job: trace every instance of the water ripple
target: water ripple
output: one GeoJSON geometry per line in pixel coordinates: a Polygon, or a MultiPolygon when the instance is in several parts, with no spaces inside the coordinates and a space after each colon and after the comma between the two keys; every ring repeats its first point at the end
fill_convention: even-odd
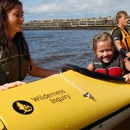
{"type": "MultiPolygon", "coordinates": [[[[93,36],[100,32],[102,32],[102,30],[26,30],[25,29],[24,34],[29,46],[31,56],[36,64],[37,66],[50,69],[60,69],[66,64],[72,64],[77,65],[81,67],[85,67],[92,61],[93,57],[92,44],[92,40],[93,36]]],[[[26,81],[28,82],[33,81],[39,79],[29,76],[27,76],[25,80],[26,81]]]]}

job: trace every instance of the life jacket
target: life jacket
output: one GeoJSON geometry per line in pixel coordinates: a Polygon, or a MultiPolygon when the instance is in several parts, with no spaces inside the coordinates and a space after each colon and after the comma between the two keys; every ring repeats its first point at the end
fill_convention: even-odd
{"type": "Polygon", "coordinates": [[[117,27],[113,28],[113,29],[110,34],[111,34],[111,36],[115,29],[116,31],[116,29],[120,30],[120,31],[122,35],[122,40],[121,44],[124,49],[128,51],[130,51],[130,36],[126,30],[125,32],[125,30],[118,27],[117,27]]]}
{"type": "Polygon", "coordinates": [[[28,71],[29,61],[30,61],[29,59],[29,55],[27,46],[26,46],[24,41],[20,39],[15,39],[15,43],[14,41],[12,41],[11,52],[11,56],[5,56],[5,55],[2,51],[1,49],[0,54],[0,85],[11,82],[18,81],[16,80],[22,81],[25,77],[28,71]]]}
{"type": "Polygon", "coordinates": [[[123,74],[124,76],[125,71],[123,63],[121,57],[118,56],[120,55],[115,55],[114,58],[110,61],[111,62],[107,64],[101,61],[96,57],[95,57],[93,61],[94,71],[97,72],[106,74],[112,76],[120,76],[120,78],[123,74]]]}

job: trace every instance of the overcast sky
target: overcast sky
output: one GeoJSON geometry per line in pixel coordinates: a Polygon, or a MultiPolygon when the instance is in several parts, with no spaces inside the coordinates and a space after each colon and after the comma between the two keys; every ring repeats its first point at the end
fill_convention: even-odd
{"type": "Polygon", "coordinates": [[[120,10],[125,10],[130,16],[130,0],[123,0],[125,1],[119,0],[21,0],[22,4],[23,2],[23,6],[25,22],[28,22],[32,20],[43,20],[62,19],[68,19],[75,18],[73,19],[80,18],[88,18],[95,17],[93,18],[102,17],[106,17],[108,16],[115,17],[116,13],[120,10]]]}

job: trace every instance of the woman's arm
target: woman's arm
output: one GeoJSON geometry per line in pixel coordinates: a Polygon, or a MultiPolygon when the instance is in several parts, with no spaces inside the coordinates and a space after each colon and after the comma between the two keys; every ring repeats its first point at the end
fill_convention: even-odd
{"type": "Polygon", "coordinates": [[[60,71],[46,69],[38,67],[34,64],[33,60],[31,58],[31,64],[30,62],[31,66],[31,70],[30,67],[30,66],[29,64],[28,70],[28,74],[32,76],[43,78],[50,76],[54,74],[58,74],[59,72],[60,71]]]}

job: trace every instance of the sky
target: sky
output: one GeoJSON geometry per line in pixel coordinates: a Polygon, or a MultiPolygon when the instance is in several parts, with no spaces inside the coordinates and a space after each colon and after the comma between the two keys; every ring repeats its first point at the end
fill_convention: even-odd
{"type": "Polygon", "coordinates": [[[122,10],[126,11],[130,16],[130,1],[128,0],[123,0],[125,1],[119,0],[19,0],[23,3],[23,7],[25,23],[28,22],[36,20],[44,20],[63,19],[73,19],[88,18],[92,18],[90,17],[96,18],[100,17],[104,18],[105,17],[110,16],[113,18],[115,18],[116,13],[121,10],[122,10]]]}

